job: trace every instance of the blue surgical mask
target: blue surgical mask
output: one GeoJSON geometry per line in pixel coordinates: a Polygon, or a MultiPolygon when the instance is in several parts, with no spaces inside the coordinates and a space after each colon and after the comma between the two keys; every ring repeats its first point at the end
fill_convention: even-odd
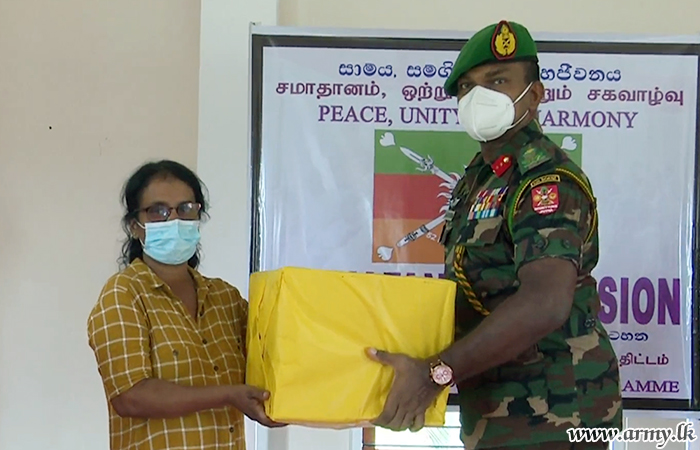
{"type": "Polygon", "coordinates": [[[195,253],[200,240],[199,221],[174,219],[162,222],[148,222],[144,226],[140,224],[145,230],[145,242],[142,242],[144,253],[160,263],[170,265],[178,265],[188,261],[195,253]]]}

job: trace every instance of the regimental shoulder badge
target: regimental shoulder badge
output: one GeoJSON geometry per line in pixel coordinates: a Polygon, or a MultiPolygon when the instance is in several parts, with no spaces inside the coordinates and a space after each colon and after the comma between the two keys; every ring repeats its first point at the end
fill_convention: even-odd
{"type": "Polygon", "coordinates": [[[558,183],[562,180],[558,174],[546,174],[548,175],[541,176],[537,178],[530,182],[530,188],[534,188],[542,184],[549,183],[558,183]]]}
{"type": "Polygon", "coordinates": [[[558,209],[559,205],[558,187],[557,184],[543,184],[532,188],[531,193],[533,210],[540,215],[547,215],[553,213],[558,209]]]}
{"type": "Polygon", "coordinates": [[[511,25],[506,21],[502,21],[496,26],[492,40],[492,52],[498,60],[506,60],[514,57],[517,49],[517,39],[515,34],[513,33],[511,25]]]}

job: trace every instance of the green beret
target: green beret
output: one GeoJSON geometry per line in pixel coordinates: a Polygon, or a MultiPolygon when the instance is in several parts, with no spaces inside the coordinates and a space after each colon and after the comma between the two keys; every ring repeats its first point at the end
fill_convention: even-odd
{"type": "Polygon", "coordinates": [[[488,63],[519,61],[529,60],[537,61],[537,50],[535,42],[527,29],[523,26],[514,22],[502,21],[497,24],[493,24],[477,32],[462,48],[454,64],[450,75],[445,82],[444,87],[445,92],[451,96],[456,96],[458,91],[457,81],[463,75],[475,67],[488,63]]]}

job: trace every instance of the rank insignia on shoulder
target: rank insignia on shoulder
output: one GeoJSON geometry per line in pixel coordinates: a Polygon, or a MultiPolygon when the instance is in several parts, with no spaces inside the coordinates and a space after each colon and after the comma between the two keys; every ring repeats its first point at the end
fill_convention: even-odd
{"type": "Polygon", "coordinates": [[[531,146],[522,152],[518,158],[518,163],[521,173],[524,173],[541,164],[550,159],[549,156],[545,150],[537,147],[531,146]]]}
{"type": "Polygon", "coordinates": [[[540,215],[547,215],[553,213],[558,209],[559,205],[558,186],[555,184],[541,184],[538,186],[532,188],[531,193],[533,210],[540,215]]]}

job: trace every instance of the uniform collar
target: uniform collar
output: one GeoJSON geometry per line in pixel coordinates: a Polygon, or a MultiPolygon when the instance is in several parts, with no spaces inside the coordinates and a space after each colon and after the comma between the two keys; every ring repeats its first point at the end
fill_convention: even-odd
{"type": "MultiPolygon", "coordinates": [[[[542,134],[542,128],[537,120],[533,119],[524,127],[515,134],[507,143],[497,150],[494,162],[490,164],[493,172],[499,177],[506,173],[510,167],[512,167],[519,154],[528,143],[542,134]]],[[[482,161],[486,164],[482,154],[481,156],[482,161]]]]}

